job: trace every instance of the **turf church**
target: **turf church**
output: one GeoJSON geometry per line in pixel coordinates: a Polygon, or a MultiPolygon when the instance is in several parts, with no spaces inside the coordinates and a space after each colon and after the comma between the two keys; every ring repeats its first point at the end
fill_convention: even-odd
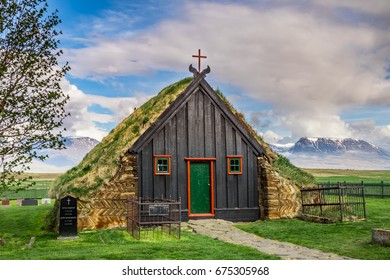
{"type": "Polygon", "coordinates": [[[296,186],[281,177],[271,168],[267,154],[268,146],[260,140],[254,131],[245,121],[208,83],[205,78],[210,71],[210,66],[201,71],[200,64],[201,55],[199,50],[197,57],[199,61],[197,70],[190,65],[190,70],[194,76],[192,80],[181,93],[170,100],[170,104],[135,137],[120,160],[116,171],[112,178],[90,194],[79,199],[79,228],[102,228],[126,225],[126,199],[130,197],[182,199],[182,220],[205,218],[216,218],[234,221],[254,221],[260,219],[293,216],[299,209],[296,186]]]}
{"type": "Polygon", "coordinates": [[[184,92],[164,111],[156,122],[130,147],[129,152],[136,155],[138,166],[138,195],[142,197],[170,197],[175,199],[182,198],[183,219],[195,217],[212,217],[231,220],[253,221],[259,219],[259,210],[257,180],[257,158],[264,154],[264,150],[254,137],[236,117],[203,77],[208,69],[200,73],[193,68],[194,79],[184,92]]]}

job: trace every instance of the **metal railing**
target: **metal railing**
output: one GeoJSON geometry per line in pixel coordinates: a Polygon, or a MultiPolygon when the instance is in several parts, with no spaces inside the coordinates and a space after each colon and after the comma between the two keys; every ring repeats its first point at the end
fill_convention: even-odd
{"type": "Polygon", "coordinates": [[[339,185],[348,186],[353,186],[357,185],[364,186],[365,188],[365,197],[369,197],[390,198],[390,184],[386,183],[383,182],[385,181],[375,182],[363,182],[365,181],[357,182],[349,182],[343,181],[345,182],[339,182],[335,183],[331,182],[325,182],[319,183],[319,186],[326,187],[330,187],[339,185]]]}
{"type": "Polygon", "coordinates": [[[316,188],[306,189],[301,189],[302,201],[302,213],[305,215],[311,215],[329,219],[335,221],[351,221],[366,220],[365,186],[361,186],[343,185],[339,184],[331,187],[324,187],[320,185],[316,188]]]}
{"type": "Polygon", "coordinates": [[[161,232],[168,232],[169,234],[180,238],[181,228],[181,199],[177,201],[168,199],[155,199],[133,198],[128,200],[127,211],[127,224],[128,232],[131,232],[133,237],[137,239],[141,239],[141,233],[143,233],[145,238],[151,231],[153,235],[158,231],[161,232]]]}

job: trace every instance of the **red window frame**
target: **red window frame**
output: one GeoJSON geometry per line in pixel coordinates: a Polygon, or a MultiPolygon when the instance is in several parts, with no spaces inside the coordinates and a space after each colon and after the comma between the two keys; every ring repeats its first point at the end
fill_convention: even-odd
{"type": "Polygon", "coordinates": [[[171,175],[171,155],[154,155],[154,175],[159,176],[167,176],[171,175]],[[162,172],[157,170],[157,166],[159,158],[160,159],[167,159],[168,161],[167,172],[162,172]]]}

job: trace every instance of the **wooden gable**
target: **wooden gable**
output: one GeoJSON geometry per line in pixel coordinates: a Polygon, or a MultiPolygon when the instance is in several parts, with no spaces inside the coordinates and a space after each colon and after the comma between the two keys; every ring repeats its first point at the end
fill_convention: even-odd
{"type": "MultiPolygon", "coordinates": [[[[204,103],[205,107],[203,113],[200,107],[192,113],[199,114],[210,114],[210,105],[211,104],[223,114],[224,119],[231,123],[231,126],[240,133],[245,140],[250,144],[258,156],[265,153],[259,142],[255,138],[246,128],[241,121],[237,119],[237,118],[225,103],[211,87],[203,77],[199,74],[186,89],[158,118],[136,141],[129,150],[130,153],[137,153],[151,140],[153,136],[161,130],[173,117],[177,115],[184,106],[190,106],[189,110],[196,108],[191,108],[196,98],[191,99],[194,95],[201,94],[210,100],[210,104],[207,101],[204,103]]],[[[212,116],[205,116],[205,122],[212,120],[212,116]]],[[[201,122],[199,126],[202,126],[201,122]]]]}

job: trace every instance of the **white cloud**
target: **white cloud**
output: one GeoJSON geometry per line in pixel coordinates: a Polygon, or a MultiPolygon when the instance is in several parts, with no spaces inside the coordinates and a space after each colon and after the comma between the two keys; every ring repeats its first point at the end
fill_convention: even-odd
{"type": "Polygon", "coordinates": [[[372,1],[362,0],[312,0],[319,5],[335,8],[340,8],[340,7],[353,9],[358,10],[362,12],[375,14],[380,15],[390,15],[390,5],[388,0],[376,0],[372,1]]]}
{"type": "Polygon", "coordinates": [[[143,104],[149,97],[142,95],[136,98],[135,97],[121,98],[115,98],[100,96],[85,94],[74,85],[65,80],[61,83],[63,91],[70,96],[70,100],[66,106],[66,111],[72,115],[64,120],[64,126],[67,130],[67,135],[76,136],[87,136],[100,141],[103,137],[107,135],[108,131],[98,126],[101,124],[117,123],[127,116],[137,107],[143,104]],[[113,114],[103,114],[89,111],[88,109],[93,103],[110,110],[113,114]]]}
{"type": "Polygon", "coordinates": [[[352,137],[348,124],[341,120],[339,116],[335,115],[326,114],[326,111],[324,114],[318,113],[315,116],[311,117],[305,113],[294,112],[286,116],[281,117],[281,121],[284,126],[288,128],[292,131],[292,137],[296,139],[300,137],[328,137],[345,138],[352,137]]]}
{"type": "MultiPolygon", "coordinates": [[[[191,61],[190,55],[200,47],[208,57],[207,62],[211,67],[213,77],[220,81],[232,84],[242,89],[250,97],[273,104],[273,115],[286,127],[291,131],[292,136],[317,136],[350,137],[357,133],[351,126],[340,118],[340,113],[347,109],[373,104],[390,105],[390,80],[385,79],[390,59],[390,37],[389,28],[377,27],[373,25],[344,23],[321,13],[325,7],[331,9],[346,7],[383,15],[389,11],[388,1],[379,1],[374,5],[369,1],[361,1],[342,1],[340,6],[338,1],[313,1],[312,5],[317,7],[309,12],[301,9],[280,6],[269,8],[252,7],[234,4],[198,3],[186,5],[177,19],[164,21],[146,30],[142,33],[118,35],[116,39],[109,40],[96,37],[93,46],[80,49],[67,50],[66,53],[72,66],[72,75],[80,77],[103,77],[121,75],[132,75],[160,70],[183,71],[191,61]]],[[[383,128],[380,132],[385,136],[387,130],[383,128]]],[[[82,121],[87,122],[83,116],[82,121]]]]}
{"type": "Polygon", "coordinates": [[[390,125],[381,126],[377,126],[374,120],[364,120],[362,121],[355,121],[350,124],[350,129],[354,138],[366,140],[390,152],[390,125]]]}
{"type": "Polygon", "coordinates": [[[263,135],[262,133],[263,140],[268,143],[277,143],[281,138],[278,134],[270,130],[267,130],[263,135]]]}

